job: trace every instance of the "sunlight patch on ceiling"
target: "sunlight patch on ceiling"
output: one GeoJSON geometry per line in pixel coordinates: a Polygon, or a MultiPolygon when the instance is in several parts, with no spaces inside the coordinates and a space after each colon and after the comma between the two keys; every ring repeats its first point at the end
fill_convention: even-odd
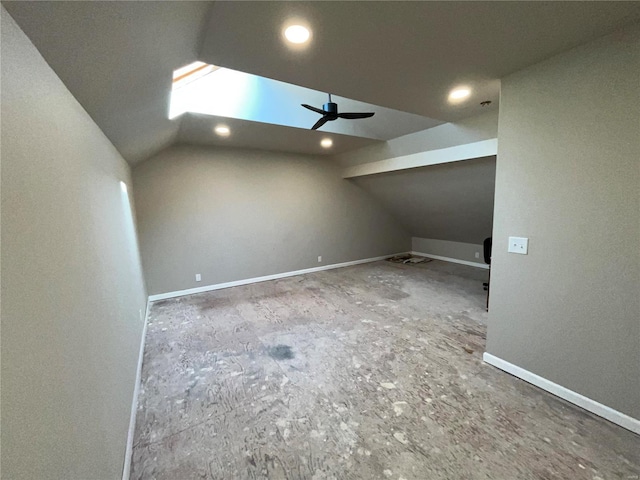
{"type": "MultiPolygon", "coordinates": [[[[310,129],[318,119],[318,114],[302,107],[303,102],[321,109],[329,97],[326,93],[254,75],[200,62],[195,62],[175,71],[168,118],[173,119],[187,112],[252,121],[305,129],[310,129]]],[[[335,96],[333,101],[338,104],[339,110],[353,112],[370,111],[377,112],[375,117],[365,119],[332,121],[321,127],[320,131],[384,140],[432,127],[443,122],[416,115],[335,96]]]]}
{"type": "Polygon", "coordinates": [[[214,71],[218,67],[198,61],[197,61],[178,69],[173,72],[172,90],[176,90],[214,71]]]}
{"type": "Polygon", "coordinates": [[[256,91],[255,78],[242,72],[216,67],[212,65],[203,64],[184,74],[176,76],[174,71],[174,81],[171,96],[169,119],[174,118],[186,112],[197,113],[244,119],[251,116],[256,99],[254,93],[256,91]]]}

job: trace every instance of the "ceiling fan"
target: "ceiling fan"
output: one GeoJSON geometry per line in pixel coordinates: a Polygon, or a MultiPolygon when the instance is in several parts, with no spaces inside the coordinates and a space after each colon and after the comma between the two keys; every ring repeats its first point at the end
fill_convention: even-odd
{"type": "Polygon", "coordinates": [[[331,94],[328,94],[329,98],[329,102],[324,104],[322,109],[321,109],[305,104],[300,105],[323,116],[313,125],[312,130],[316,130],[328,121],[333,121],[339,118],[346,119],[355,119],[368,118],[373,116],[375,112],[361,113],[338,113],[338,108],[337,104],[332,102],[331,98],[331,94]]]}

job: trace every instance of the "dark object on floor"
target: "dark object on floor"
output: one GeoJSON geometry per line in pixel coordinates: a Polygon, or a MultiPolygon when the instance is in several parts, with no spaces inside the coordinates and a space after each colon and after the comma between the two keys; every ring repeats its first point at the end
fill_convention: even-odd
{"type": "Polygon", "coordinates": [[[408,259],[407,259],[402,262],[404,264],[412,264],[425,263],[431,261],[431,259],[427,259],[422,257],[412,257],[408,259]]]}
{"type": "MultiPolygon", "coordinates": [[[[489,237],[484,240],[483,246],[484,254],[484,262],[490,266],[491,262],[492,242],[492,237],[489,237]]],[[[486,308],[488,312],[489,300],[489,296],[490,274],[490,267],[489,269],[489,277],[487,282],[482,284],[484,288],[487,292],[487,297],[486,308]]]]}
{"type": "Polygon", "coordinates": [[[465,346],[465,347],[462,348],[469,354],[473,354],[474,350],[465,346]]]}
{"type": "Polygon", "coordinates": [[[290,346],[286,345],[278,345],[274,347],[269,347],[268,352],[270,357],[275,358],[273,359],[280,360],[293,359],[295,355],[294,354],[290,346]]]}
{"type": "Polygon", "coordinates": [[[403,254],[405,255],[397,255],[386,259],[388,261],[396,263],[402,263],[406,260],[410,259],[412,255],[408,254],[403,254]]]}
{"type": "Polygon", "coordinates": [[[432,261],[432,259],[428,259],[423,257],[414,256],[410,254],[406,254],[402,255],[398,255],[387,259],[387,261],[394,262],[394,263],[413,264],[424,263],[432,261]]]}

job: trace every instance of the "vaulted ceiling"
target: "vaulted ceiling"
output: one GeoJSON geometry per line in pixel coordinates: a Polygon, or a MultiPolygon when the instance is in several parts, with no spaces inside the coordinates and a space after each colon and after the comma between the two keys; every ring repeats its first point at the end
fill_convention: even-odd
{"type": "Polygon", "coordinates": [[[173,69],[197,59],[200,36],[206,23],[210,5],[204,2],[47,2],[20,2],[3,2],[3,4],[67,87],[120,152],[125,159],[133,164],[145,159],[175,141],[179,126],[179,120],[170,121],[167,116],[173,69]]]}
{"type": "MultiPolygon", "coordinates": [[[[210,63],[335,94],[352,99],[429,117],[438,122],[454,121],[480,113],[479,101],[493,100],[492,108],[498,107],[499,78],[640,18],[640,2],[189,2],[112,2],[4,1],[4,5],[66,85],[127,160],[134,165],[177,140],[207,143],[206,121],[192,116],[171,120],[167,118],[172,71],[197,59],[210,63]],[[306,50],[292,51],[282,42],[281,29],[287,20],[298,17],[309,23],[314,35],[306,50]],[[449,89],[458,84],[468,84],[474,90],[470,100],[460,105],[450,105],[446,100],[449,89]]],[[[257,148],[285,149],[316,153],[320,133],[282,127],[269,128],[255,122],[238,120],[235,124],[243,132],[234,142],[257,148]],[[274,129],[285,129],[274,135],[274,129]]],[[[363,139],[341,135],[340,147],[342,151],[363,146],[363,139]]]]}

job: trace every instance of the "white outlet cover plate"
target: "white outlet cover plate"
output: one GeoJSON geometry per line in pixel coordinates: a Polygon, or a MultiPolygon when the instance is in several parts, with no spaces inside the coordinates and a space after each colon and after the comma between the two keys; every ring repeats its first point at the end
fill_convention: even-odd
{"type": "Polygon", "coordinates": [[[508,252],[511,253],[521,254],[525,255],[528,254],[528,238],[524,237],[509,237],[508,252]]]}

